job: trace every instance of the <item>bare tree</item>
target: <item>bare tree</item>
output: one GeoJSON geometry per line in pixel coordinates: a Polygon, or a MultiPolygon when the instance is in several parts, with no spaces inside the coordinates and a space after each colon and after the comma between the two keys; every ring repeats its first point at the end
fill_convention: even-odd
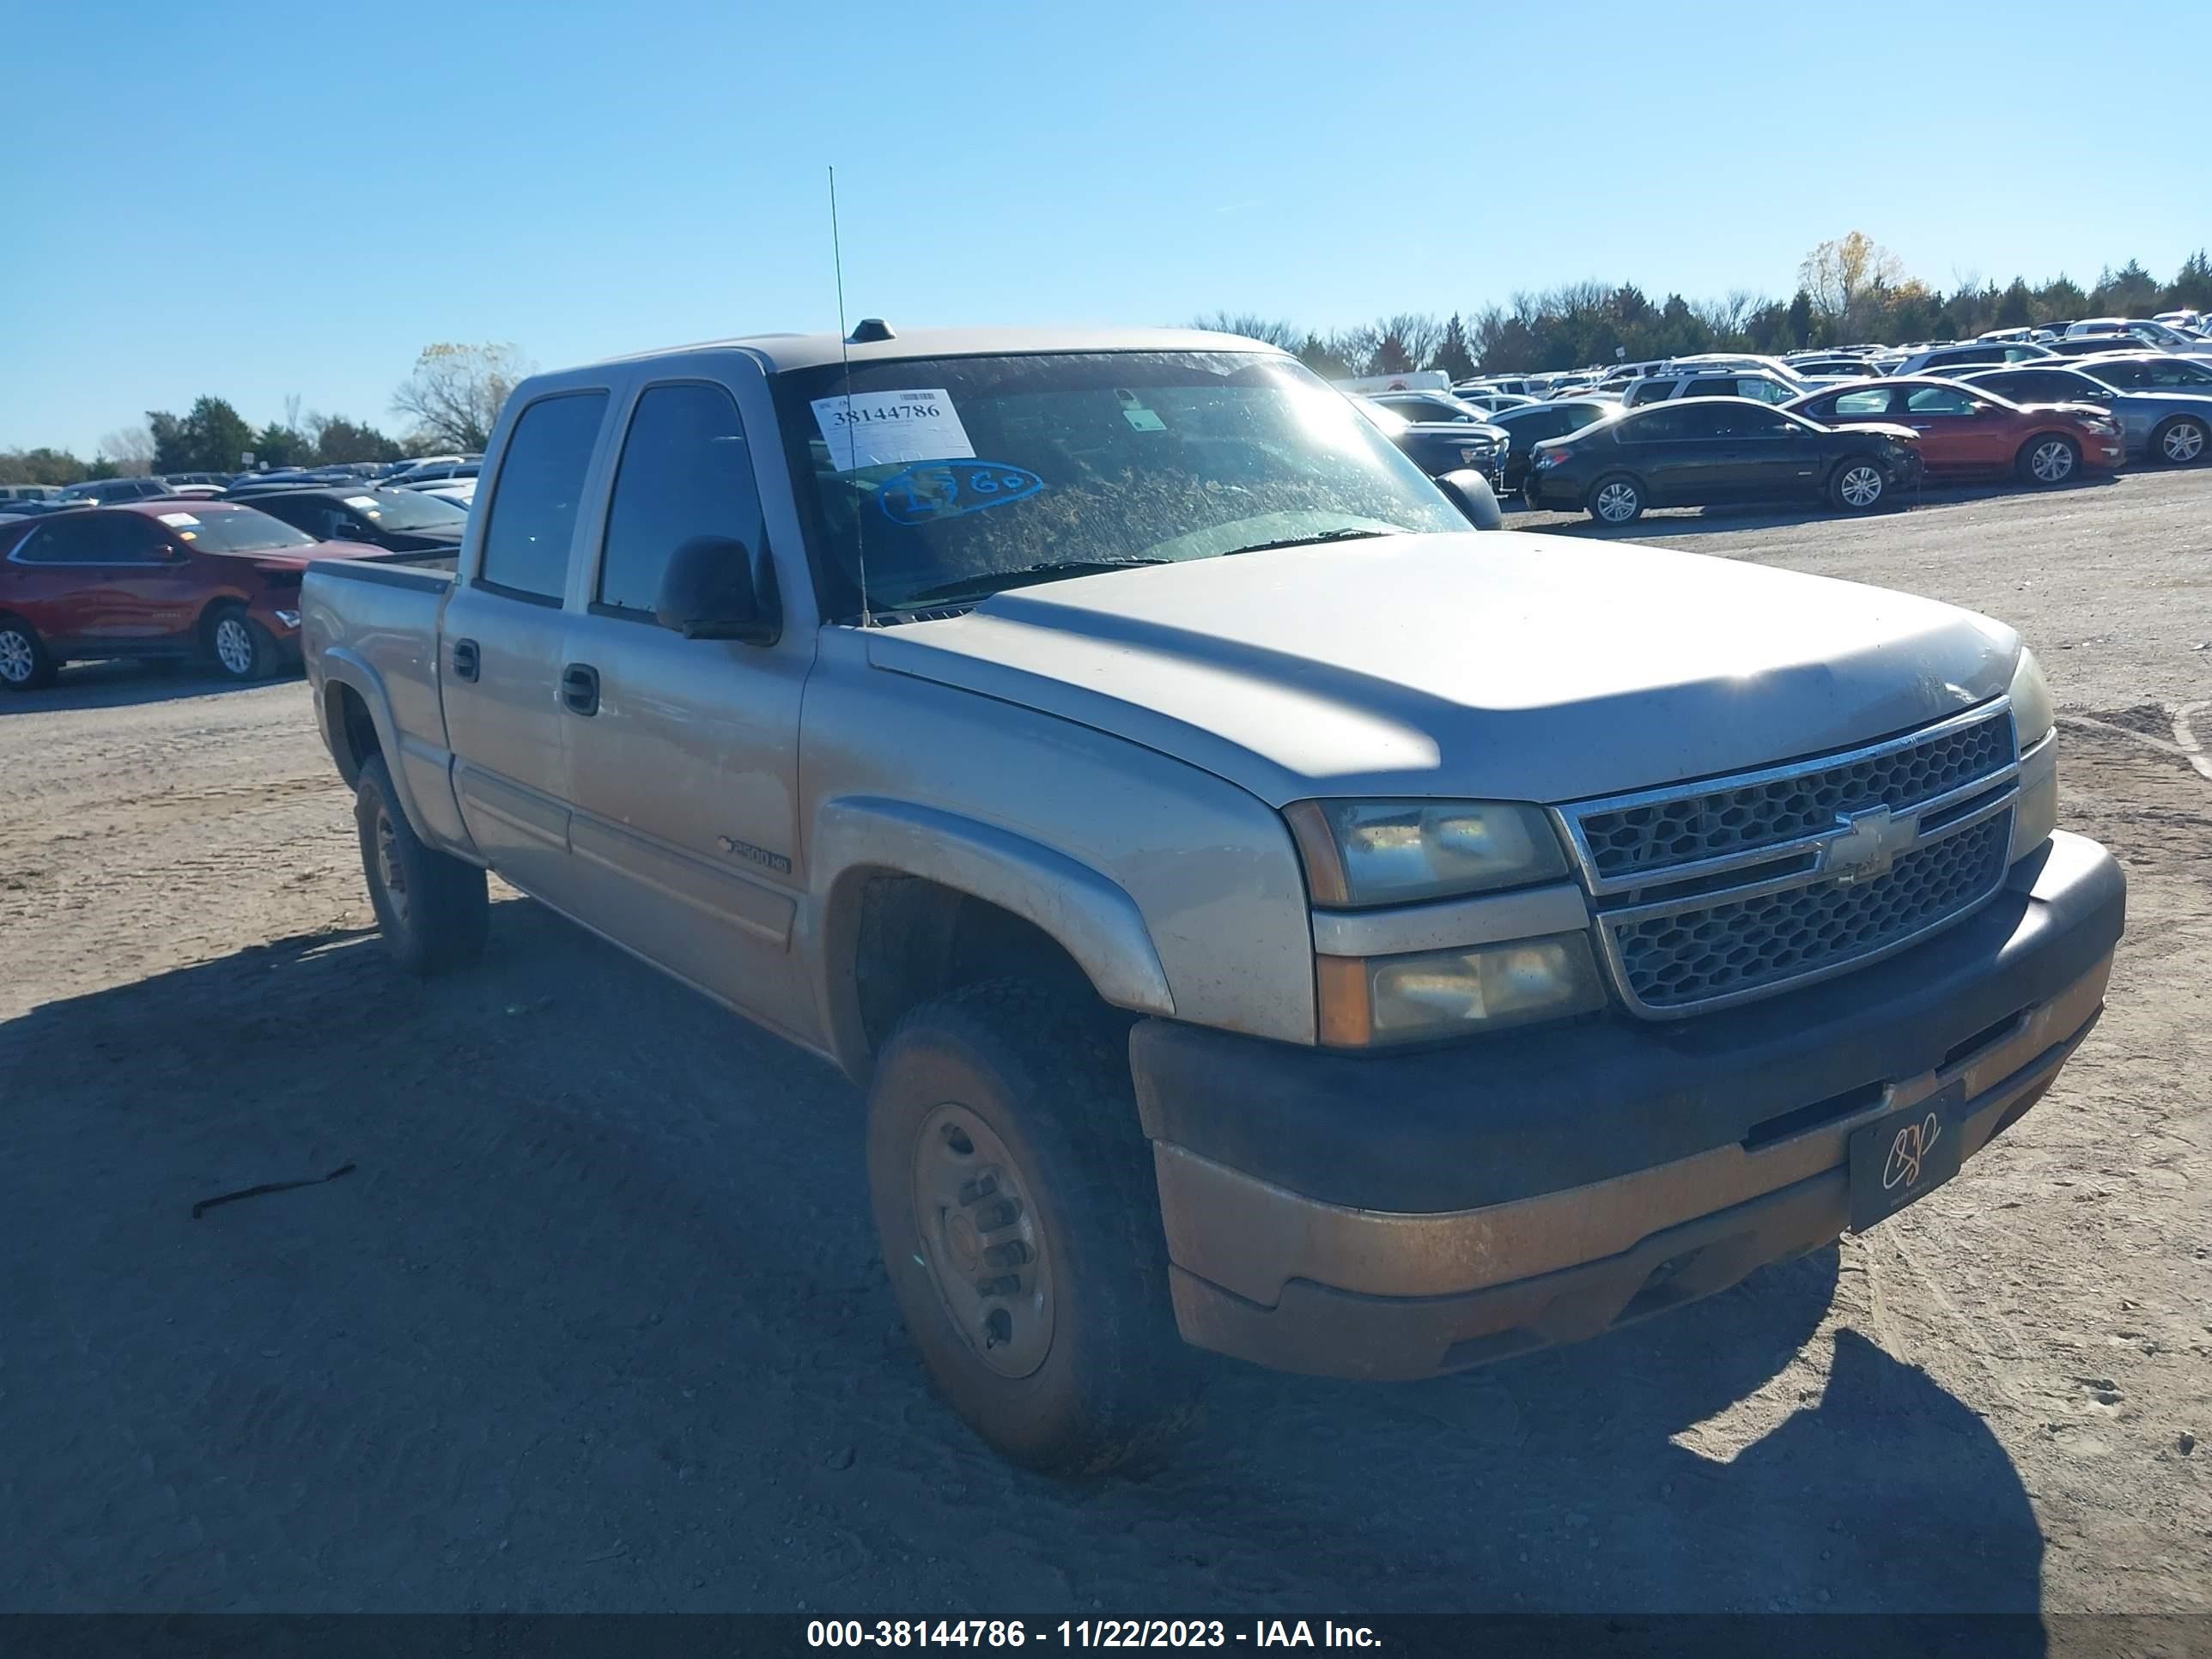
{"type": "Polygon", "coordinates": [[[481,451],[486,446],[501,406],[516,385],[532,370],[514,344],[466,345],[442,342],[426,347],[418,357],[412,375],[394,392],[393,410],[416,422],[416,437],[465,452],[481,451]]]}
{"type": "Polygon", "coordinates": [[[1843,321],[1852,311],[1855,302],[1871,289],[1897,286],[1904,278],[1902,263],[1894,253],[1880,246],[1863,232],[1853,230],[1839,240],[1823,242],[1807,255],[1801,267],[1801,283],[1814,305],[1832,323],[1843,321]]]}
{"type": "Polygon", "coordinates": [[[150,472],[155,450],[150,426],[143,421],[110,432],[99,441],[98,454],[113,464],[119,475],[133,477],[146,476],[150,472]]]}

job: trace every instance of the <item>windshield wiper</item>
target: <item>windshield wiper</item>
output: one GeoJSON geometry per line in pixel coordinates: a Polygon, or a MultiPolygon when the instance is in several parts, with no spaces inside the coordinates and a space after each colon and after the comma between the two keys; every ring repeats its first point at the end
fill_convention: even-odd
{"type": "Polygon", "coordinates": [[[903,610],[974,598],[981,598],[1008,588],[1068,577],[1124,568],[1160,565],[1171,561],[1157,557],[1134,557],[1112,560],[1057,560],[992,572],[909,593],[883,609],[903,610]]]}
{"type": "Polygon", "coordinates": [[[1229,550],[1220,556],[1231,556],[1241,554],[1292,548],[1352,539],[1374,538],[1399,532],[1363,528],[1344,527],[1314,534],[1270,540],[1229,550]]]}

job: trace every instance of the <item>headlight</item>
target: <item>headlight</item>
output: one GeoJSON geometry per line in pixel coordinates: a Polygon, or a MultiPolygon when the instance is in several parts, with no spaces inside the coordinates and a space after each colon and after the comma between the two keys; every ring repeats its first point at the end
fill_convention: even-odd
{"type": "Polygon", "coordinates": [[[289,629],[297,629],[301,621],[301,613],[295,610],[274,610],[273,614],[281,624],[289,629]]]}
{"type": "Polygon", "coordinates": [[[1587,939],[1582,933],[1568,933],[1477,947],[1370,958],[1317,957],[1319,1027],[1322,1042],[1333,1047],[1360,1047],[1462,1036],[1589,1012],[1604,1006],[1605,996],[1587,939]]]}
{"type": "Polygon", "coordinates": [[[1519,805],[1415,799],[1300,801],[1285,809],[1315,903],[1324,906],[1369,906],[1471,893],[1565,876],[1567,868],[1563,851],[1547,817],[1535,807],[1519,805]]]}
{"type": "Polygon", "coordinates": [[[2023,751],[2040,741],[2055,726],[2055,711],[2045,678],[2033,652],[2023,645],[2011,683],[2010,695],[2019,746],[2023,751]]]}

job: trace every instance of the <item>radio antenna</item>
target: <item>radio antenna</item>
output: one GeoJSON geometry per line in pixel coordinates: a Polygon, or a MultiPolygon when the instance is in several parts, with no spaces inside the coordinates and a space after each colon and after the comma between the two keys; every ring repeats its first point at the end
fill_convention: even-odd
{"type": "MultiPolygon", "coordinates": [[[[842,371],[845,422],[844,430],[848,463],[857,461],[857,436],[852,419],[849,331],[847,325],[834,164],[828,167],[830,200],[842,371]]],[[[874,626],[869,599],[865,552],[865,503],[861,501],[856,489],[854,531],[863,629],[874,626]]],[[[856,465],[848,470],[858,471],[856,465]]]]}

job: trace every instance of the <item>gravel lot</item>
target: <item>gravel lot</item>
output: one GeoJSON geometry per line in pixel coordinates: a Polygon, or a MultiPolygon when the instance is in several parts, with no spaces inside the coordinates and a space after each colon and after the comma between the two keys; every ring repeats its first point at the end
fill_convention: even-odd
{"type": "Polygon", "coordinates": [[[1370,1389],[1221,1367],[1207,1430],[1152,1479],[1063,1487],[1001,1468],[939,1410],[900,1333],[865,1218],[854,1093],[834,1074],[509,895],[479,972],[428,991],[388,971],[371,936],[348,809],[296,681],[240,691],[115,665],[81,668],[0,715],[0,1610],[744,1609],[898,1614],[1355,1613],[1469,1608],[2212,1610],[2212,1241],[2205,970],[2212,957],[2212,789],[2173,714],[2212,693],[2212,473],[2138,475],[2051,495],[1951,495],[1873,520],[1796,522],[1765,514],[1654,514],[1633,537],[1924,591],[2007,617],[2031,637],[2067,710],[2064,820],[2112,843],[2130,867],[2132,916],[2104,1022],[2048,1100],[1944,1193],[1875,1232],[1637,1331],[1453,1380],[1370,1389]],[[190,1216],[196,1199],[350,1164],[344,1178],[190,1216]]]}

